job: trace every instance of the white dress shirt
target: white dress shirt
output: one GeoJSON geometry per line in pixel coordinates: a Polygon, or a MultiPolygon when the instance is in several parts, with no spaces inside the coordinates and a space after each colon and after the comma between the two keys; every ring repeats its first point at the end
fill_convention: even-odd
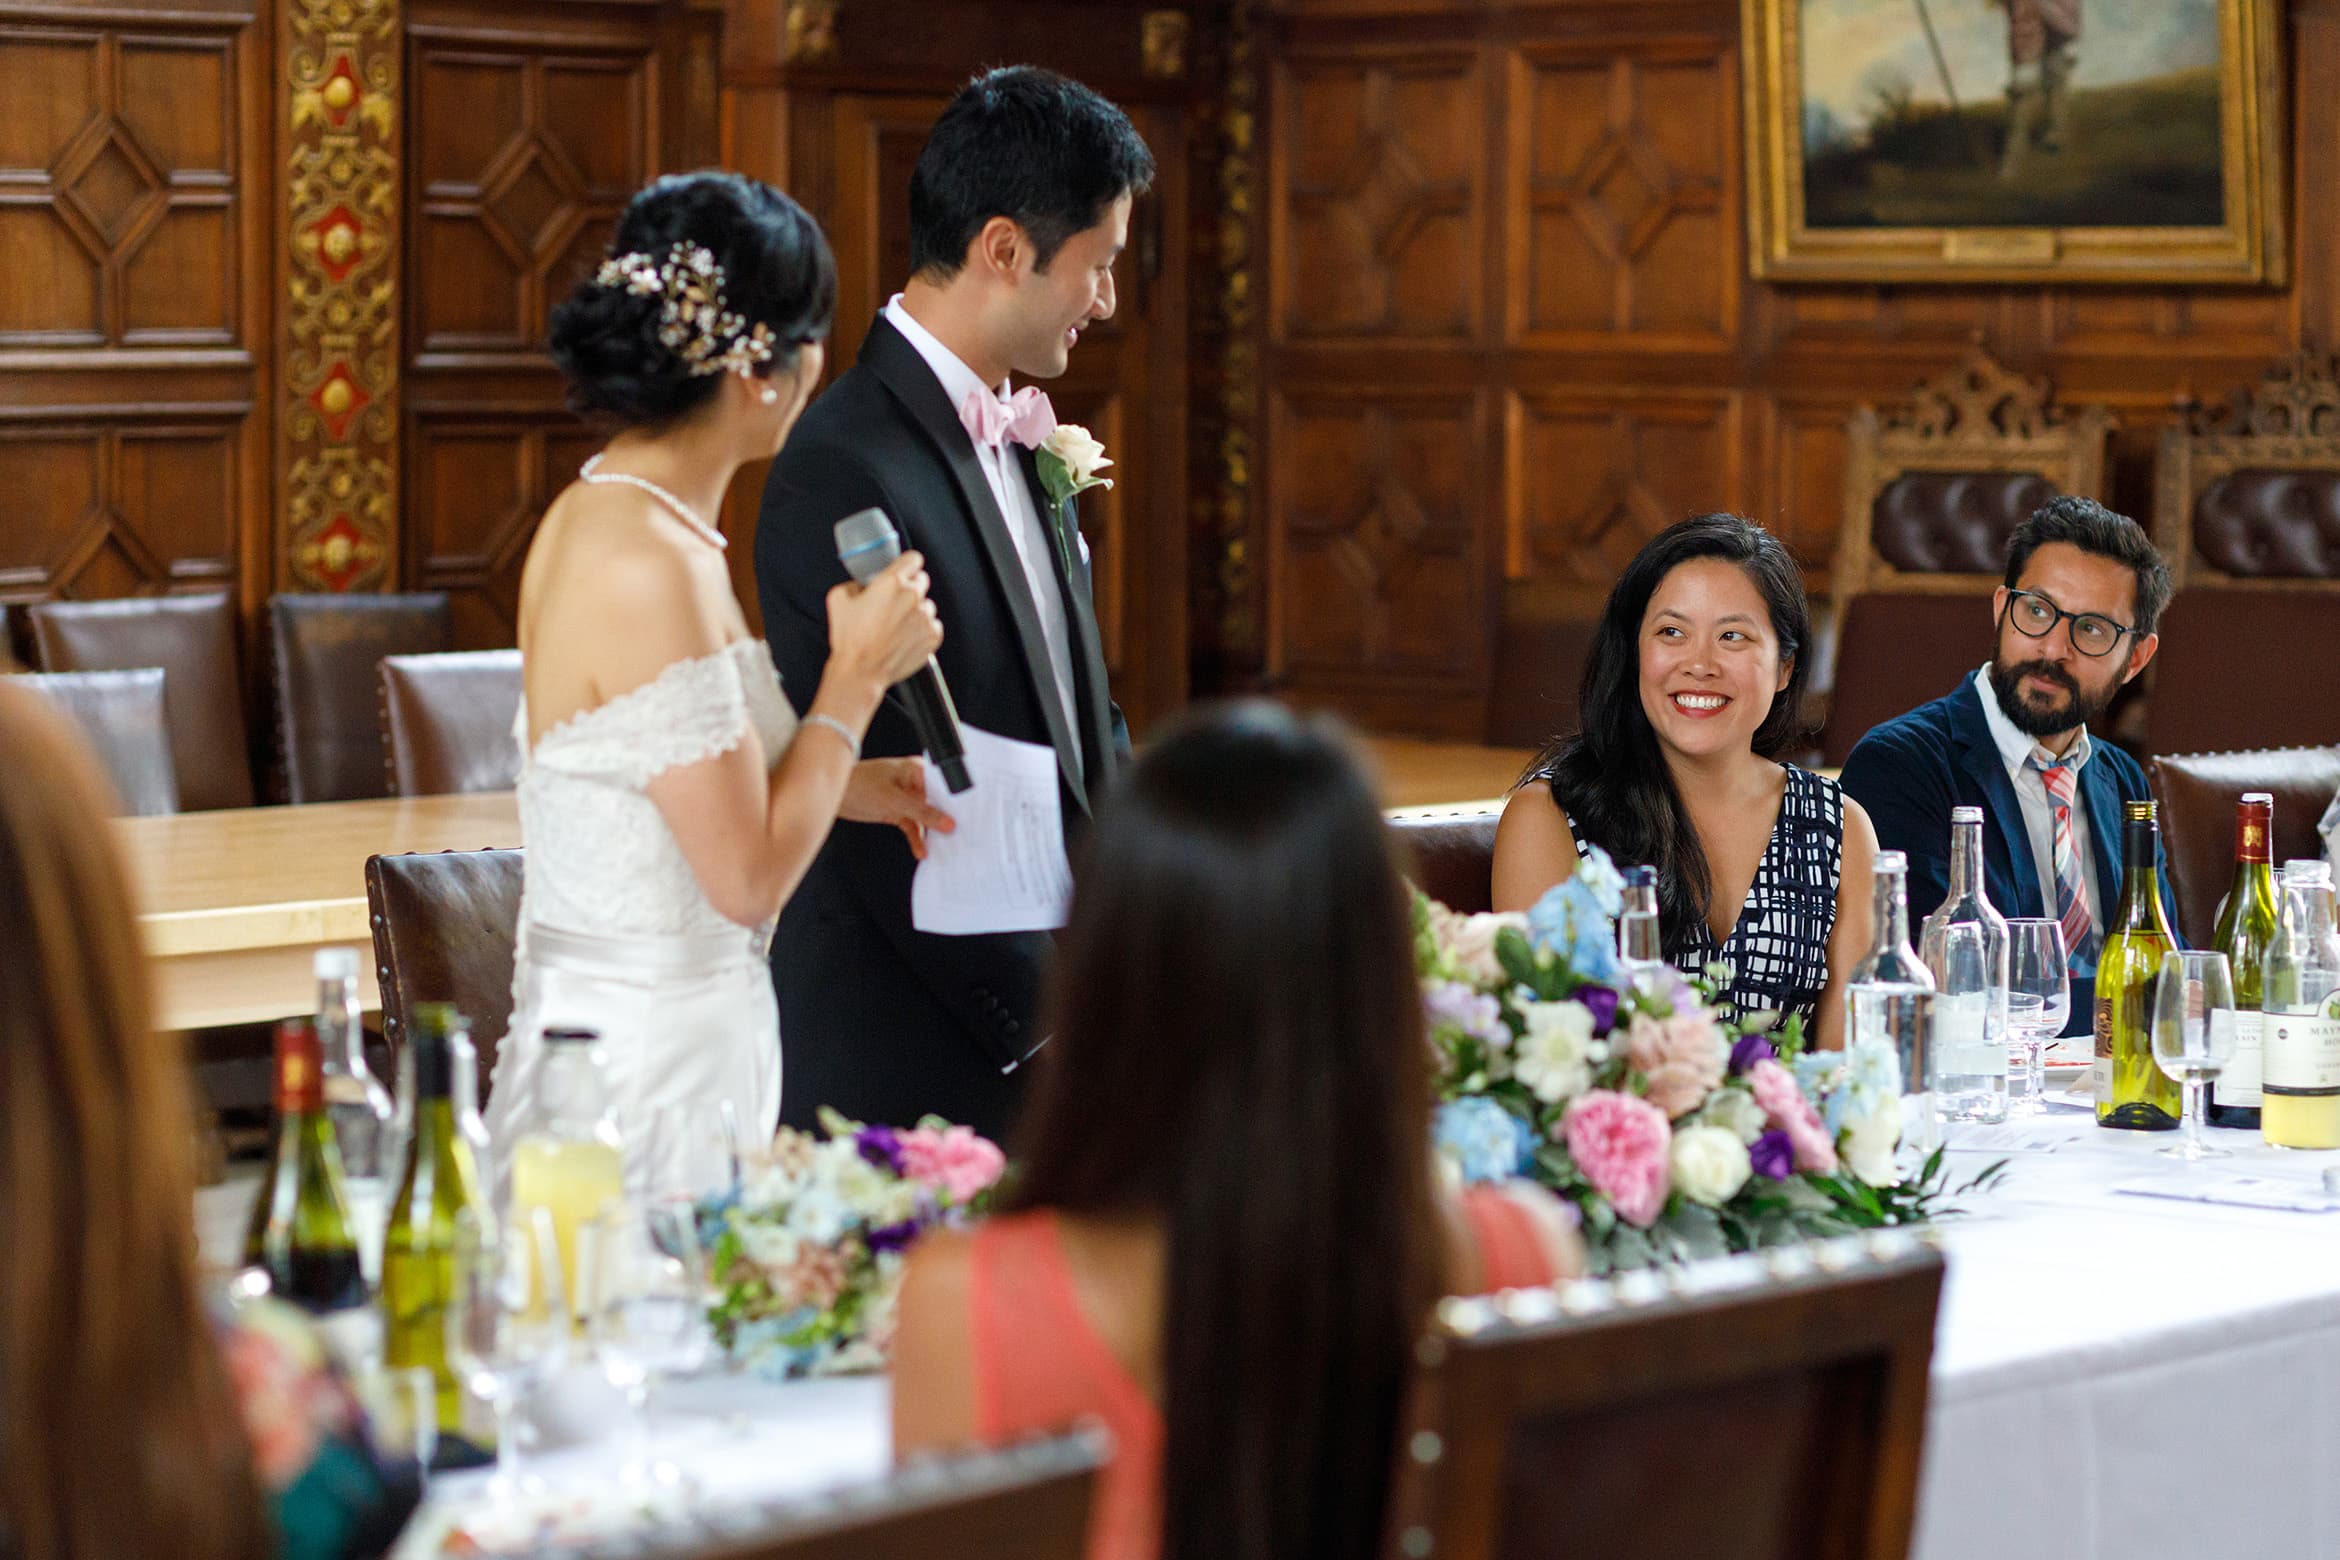
{"type": "MultiPolygon", "coordinates": [[[[2053,804],[2047,793],[2041,771],[2029,762],[2038,741],[2017,729],[2002,710],[1990,680],[1988,662],[1975,675],[1974,683],[1990,730],[2014,788],[2033,851],[2043,902],[2035,914],[2051,918],[2057,917],[2057,881],[2053,857],[2053,804]]],[[[2080,865],[2081,896],[2088,908],[2092,924],[2100,933],[2105,925],[2097,902],[2096,864],[2090,848],[2090,835],[2085,806],[2078,789],[2079,776],[2093,755],[2093,743],[2084,725],[2065,754],[2076,783],[2070,818],[2075,858],[2080,865]]]]}
{"type": "MultiPolygon", "coordinates": [[[[968,436],[1015,546],[1043,634],[1053,680],[1074,743],[1070,758],[1074,774],[1081,773],[1080,723],[1075,699],[1066,605],[1056,581],[1052,545],[1017,457],[1006,446],[986,447],[968,436]]],[[[885,305],[884,316],[910,343],[935,374],[955,413],[970,393],[1006,397],[1007,386],[987,387],[968,365],[909,314],[898,293],[885,305]]]]}

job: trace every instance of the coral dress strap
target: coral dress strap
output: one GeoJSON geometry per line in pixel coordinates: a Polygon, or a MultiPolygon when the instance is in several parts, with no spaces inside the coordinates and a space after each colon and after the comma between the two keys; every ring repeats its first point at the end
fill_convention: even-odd
{"type": "Polygon", "coordinates": [[[1053,1213],[1038,1211],[990,1219],[975,1231],[971,1256],[970,1299],[975,1368],[977,1433],[984,1440],[999,1440],[1070,1422],[1083,1414],[1102,1412],[1121,1427],[1158,1420],[1158,1409],[1099,1334],[1081,1307],[1053,1213]]]}
{"type": "Polygon", "coordinates": [[[1483,1290],[1490,1292],[1511,1288],[1539,1287],[1551,1284],[1559,1277],[1547,1238],[1535,1214],[1519,1199],[1526,1195],[1549,1195],[1534,1187],[1515,1194],[1500,1187],[1482,1184],[1468,1187],[1462,1195],[1462,1212],[1480,1261],[1483,1290]]]}

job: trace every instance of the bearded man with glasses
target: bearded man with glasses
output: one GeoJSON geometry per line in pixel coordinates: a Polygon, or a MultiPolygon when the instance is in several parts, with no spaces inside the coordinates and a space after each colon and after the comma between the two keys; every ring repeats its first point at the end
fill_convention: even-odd
{"type": "MultiPolygon", "coordinates": [[[[2173,588],[2162,559],[2139,524],[2085,498],[2059,497],[2034,513],[2010,537],[2003,585],[1994,594],[1992,658],[1945,696],[1871,729],[1852,751],[1841,784],[1873,818],[1881,848],[1907,854],[1909,907],[1913,921],[1935,909],[1947,894],[1952,808],[1976,805],[1984,810],[1985,887],[2001,914],[2062,920],[2072,960],[2072,1015],[2066,1034],[2084,1033],[2093,1022],[2093,979],[2105,924],[2122,882],[2121,803],[2151,797],[2145,775],[2134,758],[2090,734],[2119,690],[2147,667],[2159,645],[2154,629],[2173,588]]],[[[2174,904],[2163,861],[2157,862],[2165,905],[2174,904]]]]}

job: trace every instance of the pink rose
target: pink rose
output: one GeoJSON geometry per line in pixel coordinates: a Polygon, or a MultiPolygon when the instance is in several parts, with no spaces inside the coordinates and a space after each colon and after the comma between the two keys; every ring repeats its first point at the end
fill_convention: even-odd
{"type": "Polygon", "coordinates": [[[1620,1218],[1643,1228],[1653,1223],[1663,1210],[1669,1187],[1670,1126],[1664,1112],[1647,1100],[1614,1091],[1595,1090],[1580,1095],[1566,1108],[1561,1127],[1567,1147],[1579,1170],[1610,1201],[1620,1218]]]}
{"type": "Polygon", "coordinates": [[[801,1245],[795,1263],[772,1276],[772,1288],[783,1307],[808,1306],[823,1312],[834,1305],[844,1290],[847,1276],[844,1258],[833,1248],[806,1242],[801,1245]]]}
{"type": "Polygon", "coordinates": [[[954,1202],[964,1203],[997,1182],[1005,1167],[1004,1153],[994,1144],[965,1126],[953,1126],[941,1131],[923,1127],[901,1134],[900,1143],[905,1175],[945,1191],[954,1202]]]}
{"type": "Polygon", "coordinates": [[[1712,1016],[1703,1009],[1692,1008],[1661,1021],[1636,1014],[1629,1029],[1628,1054],[1632,1068],[1647,1077],[1646,1097],[1672,1120],[1698,1109],[1723,1079],[1728,1057],[1712,1016]]]}
{"type": "Polygon", "coordinates": [[[1519,914],[1480,913],[1463,916],[1437,905],[1432,916],[1438,940],[1466,979],[1483,988],[1505,983],[1506,976],[1496,952],[1496,940],[1506,928],[1525,931],[1526,917],[1519,914]]]}
{"type": "Polygon", "coordinates": [[[1818,1114],[1789,1071],[1774,1060],[1757,1061],[1746,1074],[1754,1096],[1772,1126],[1786,1132],[1794,1151],[1797,1170],[1831,1174],[1839,1167],[1835,1147],[1818,1114]]]}

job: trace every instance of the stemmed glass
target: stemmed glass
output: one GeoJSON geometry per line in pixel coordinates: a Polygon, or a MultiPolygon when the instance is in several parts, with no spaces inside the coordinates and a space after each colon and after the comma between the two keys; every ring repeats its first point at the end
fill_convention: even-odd
{"type": "Polygon", "coordinates": [[[2164,957],[2156,986],[2152,1018],[2152,1050],[2160,1069],[2183,1087],[2181,1142],[2159,1152],[2192,1161],[2230,1156],[2231,1150],[2206,1145],[2202,1135],[2204,1085],[2216,1078],[2233,1051],[2236,1030],[2231,1018],[2235,1004],[2228,959],[2221,952],[2170,950],[2164,957]],[[2229,1015],[2226,1022],[2214,1021],[2220,1011],[2229,1015]]]}
{"type": "Polygon", "coordinates": [[[698,1369],[711,1351],[708,1269],[697,1234],[695,1205],[683,1196],[614,1202],[583,1230],[580,1285],[591,1296],[583,1309],[587,1332],[605,1376],[627,1396],[629,1452],[620,1476],[630,1482],[677,1486],[685,1480],[679,1467],[652,1456],[651,1399],[661,1378],[698,1369]]]}
{"type": "Polygon", "coordinates": [[[2010,1117],[2045,1114],[2043,1051],[2063,1031],[2069,1019],[2071,1004],[2068,953],[2059,921],[2042,918],[2010,918],[2007,923],[2009,935],[2009,984],[2008,1029],[2023,1048],[2029,1089],[2009,1108],[2010,1117]]]}
{"type": "Polygon", "coordinates": [[[572,1318],[564,1299],[559,1244],[549,1210],[539,1207],[500,1227],[467,1211],[457,1220],[453,1277],[447,1314],[448,1359],[467,1389],[490,1404],[497,1432],[495,1471],[488,1488],[492,1501],[511,1503],[534,1485],[525,1473],[513,1423],[514,1410],[524,1397],[560,1372],[566,1362],[572,1318]]]}

